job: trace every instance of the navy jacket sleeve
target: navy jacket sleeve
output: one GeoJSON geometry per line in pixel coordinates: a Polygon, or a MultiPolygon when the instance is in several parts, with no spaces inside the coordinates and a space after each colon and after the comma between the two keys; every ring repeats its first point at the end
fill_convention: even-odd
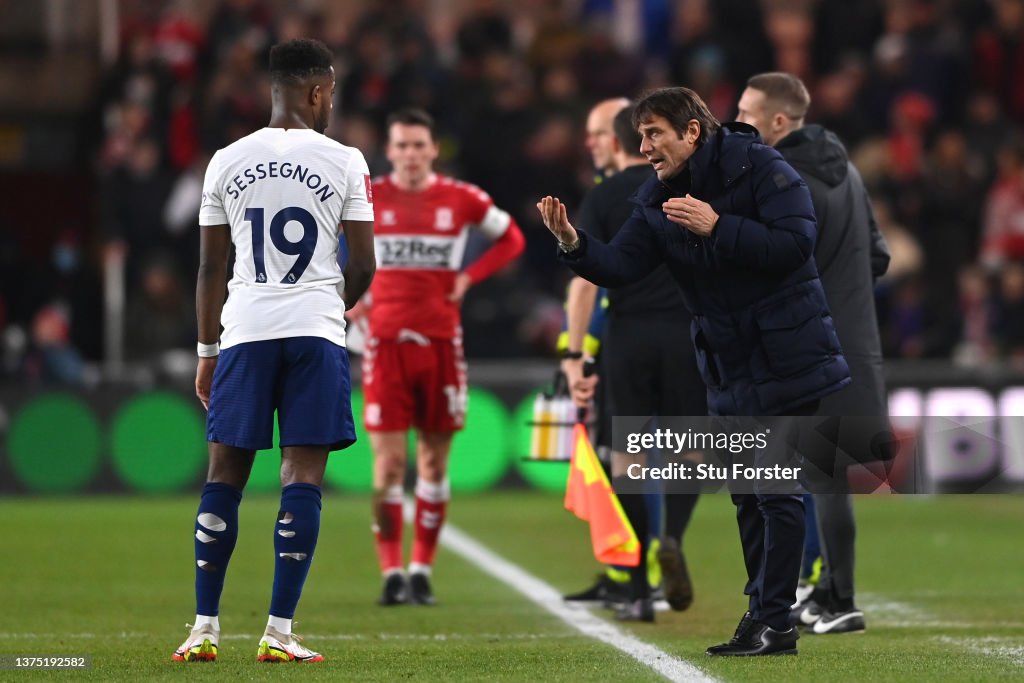
{"type": "Polygon", "coordinates": [[[663,256],[651,228],[647,225],[642,208],[638,206],[610,243],[605,244],[579,230],[581,244],[577,250],[567,255],[558,249],[559,259],[567,265],[578,275],[589,281],[602,287],[619,287],[640,280],[662,262],[663,256]]]}
{"type": "Polygon", "coordinates": [[[811,195],[805,182],[794,169],[773,150],[756,152],[752,148],[750,156],[755,165],[751,171],[751,180],[759,219],[726,213],[720,215],[714,234],[715,251],[721,256],[750,267],[768,271],[783,271],[796,269],[810,258],[813,253],[816,236],[816,224],[811,195]]]}

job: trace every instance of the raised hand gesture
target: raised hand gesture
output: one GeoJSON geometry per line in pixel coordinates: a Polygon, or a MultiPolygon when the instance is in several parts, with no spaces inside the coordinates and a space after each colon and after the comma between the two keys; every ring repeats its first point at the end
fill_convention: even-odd
{"type": "Polygon", "coordinates": [[[543,222],[550,232],[563,244],[575,244],[578,239],[577,232],[569,222],[565,205],[557,197],[545,196],[536,205],[541,214],[543,222]]]}

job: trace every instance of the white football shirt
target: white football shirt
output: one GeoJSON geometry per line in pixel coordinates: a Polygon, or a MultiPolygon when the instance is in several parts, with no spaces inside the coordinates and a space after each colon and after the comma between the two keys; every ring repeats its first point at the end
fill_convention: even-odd
{"type": "Polygon", "coordinates": [[[338,227],[342,220],[370,221],[374,220],[368,167],[361,151],[341,144],[310,129],[264,128],[218,151],[211,159],[205,178],[199,222],[200,226],[229,225],[235,250],[234,267],[222,316],[222,349],[244,342],[302,336],[322,337],[344,347],[345,339],[344,304],[341,297],[345,280],[337,263],[338,227]]]}

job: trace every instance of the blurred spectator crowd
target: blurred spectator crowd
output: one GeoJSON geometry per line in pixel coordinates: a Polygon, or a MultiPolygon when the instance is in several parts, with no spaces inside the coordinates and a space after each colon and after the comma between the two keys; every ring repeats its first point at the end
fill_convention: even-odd
{"type": "Polygon", "coordinates": [[[1001,360],[1024,363],[1024,0],[393,0],[388,2],[123,0],[120,17],[121,55],[96,85],[94,167],[98,210],[93,234],[62,234],[27,314],[5,282],[7,305],[4,370],[42,379],[81,382],[83,361],[99,361],[102,353],[102,272],[123,263],[126,301],[125,358],[142,362],[164,351],[191,347],[195,340],[193,291],[198,254],[197,214],[205,165],[213,151],[265,125],[269,117],[268,50],[275,42],[301,36],[320,38],[336,52],[339,79],[334,120],[327,134],[364,151],[373,173],[386,173],[383,121],[390,111],[405,104],[424,107],[438,118],[442,148],[441,170],[478,184],[519,221],[527,234],[528,249],[519,263],[471,292],[464,305],[467,352],[472,358],[549,355],[562,318],[561,301],[567,274],[553,259],[553,244],[533,209],[537,197],[554,193],[574,207],[594,180],[582,123],[595,101],[666,85],[688,85],[700,93],[720,120],[732,120],[747,77],[763,70],[785,70],[803,77],[813,96],[808,122],[823,124],[840,134],[867,183],[894,256],[890,272],[877,285],[884,349],[889,358],[950,358],[969,365],[1001,360]]]}

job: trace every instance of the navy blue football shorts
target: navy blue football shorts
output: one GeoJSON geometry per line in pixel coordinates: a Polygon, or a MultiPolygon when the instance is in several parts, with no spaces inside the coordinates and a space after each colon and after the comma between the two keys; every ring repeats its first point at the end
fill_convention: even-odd
{"type": "Polygon", "coordinates": [[[306,336],[242,343],[221,351],[213,378],[207,421],[207,437],[209,441],[251,450],[272,449],[274,415],[277,411],[281,446],[329,446],[331,451],[349,447],[356,439],[351,408],[351,382],[347,350],[323,338],[306,336]]]}

